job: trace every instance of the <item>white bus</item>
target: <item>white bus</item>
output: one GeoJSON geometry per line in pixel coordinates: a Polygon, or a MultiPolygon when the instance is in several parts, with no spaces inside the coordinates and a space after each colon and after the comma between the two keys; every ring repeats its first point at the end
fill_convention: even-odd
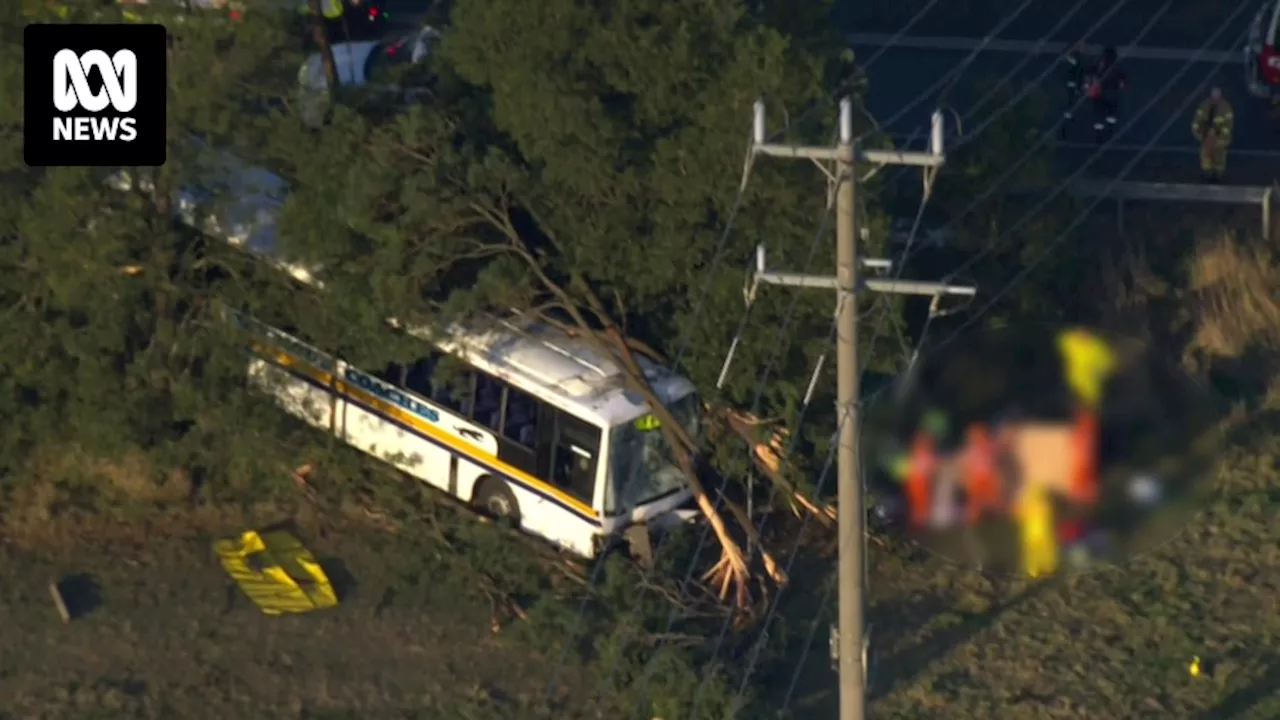
{"type": "MultiPolygon", "coordinates": [[[[410,364],[371,368],[356,367],[282,330],[232,311],[234,321],[252,334],[254,353],[249,364],[249,379],[290,414],[438,489],[580,556],[591,558],[633,526],[666,527],[692,518],[697,513],[687,507],[691,494],[671,448],[644,398],[627,389],[617,358],[601,354],[587,342],[544,323],[496,319],[441,329],[402,328],[423,343],[422,356],[410,364]],[[447,355],[451,372],[436,372],[447,355]]],[[[218,228],[227,240],[260,256],[307,284],[316,285],[311,272],[273,257],[274,219],[259,214],[268,204],[254,200],[241,222],[195,217],[192,202],[200,193],[184,189],[173,203],[183,220],[206,231],[218,228]]],[[[693,437],[699,433],[701,405],[691,381],[643,358],[637,358],[648,382],[679,423],[693,437]]],[[[133,183],[117,175],[112,184],[124,190],[133,183]]]]}

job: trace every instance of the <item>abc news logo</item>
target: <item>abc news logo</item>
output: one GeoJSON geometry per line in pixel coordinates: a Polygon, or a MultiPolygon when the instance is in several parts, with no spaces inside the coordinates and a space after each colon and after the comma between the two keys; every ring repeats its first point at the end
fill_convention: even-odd
{"type": "MultiPolygon", "coordinates": [[[[109,106],[122,115],[132,112],[137,104],[137,57],[131,50],[121,50],[109,57],[102,50],[92,50],[80,55],[69,49],[62,49],[53,58],[53,103],[60,113],[72,113],[79,109],[98,114],[109,106]],[[88,77],[88,69],[97,69],[102,78],[102,89],[96,93],[92,91],[88,77]]],[[[53,140],[97,141],[101,140],[131,142],[137,138],[136,119],[131,117],[79,116],[53,117],[53,140]]]]}
{"type": "Polygon", "coordinates": [[[167,97],[167,33],[161,25],[118,24],[114,25],[28,25],[24,33],[25,83],[24,155],[28,166],[160,166],[166,161],[165,105],[167,97]]]}

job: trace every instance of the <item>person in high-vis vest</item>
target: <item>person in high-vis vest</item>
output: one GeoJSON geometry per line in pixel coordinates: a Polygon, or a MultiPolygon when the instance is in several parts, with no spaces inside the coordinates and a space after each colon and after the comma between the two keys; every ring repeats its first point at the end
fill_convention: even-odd
{"type": "Polygon", "coordinates": [[[998,469],[998,447],[990,429],[985,423],[975,423],[967,429],[967,442],[961,461],[963,465],[963,483],[966,500],[966,522],[972,525],[982,520],[985,515],[1002,513],[1006,507],[1002,483],[998,469]]]}
{"type": "Polygon", "coordinates": [[[1227,153],[1232,137],[1234,126],[1234,114],[1231,105],[1224,97],[1220,88],[1214,86],[1209,96],[1199,107],[1194,117],[1192,126],[1193,134],[1201,148],[1200,156],[1201,168],[1204,180],[1208,182],[1219,182],[1226,168],[1227,153]]]}
{"type": "Polygon", "coordinates": [[[1019,529],[1022,572],[1031,579],[1038,579],[1056,572],[1059,562],[1059,546],[1051,496],[1039,484],[1032,483],[1025,486],[1016,503],[1014,510],[1019,529]]]}
{"type": "Polygon", "coordinates": [[[935,488],[939,471],[943,469],[944,459],[939,453],[938,443],[947,437],[950,427],[946,415],[934,408],[923,415],[921,424],[913,437],[904,466],[900,475],[907,507],[907,520],[909,525],[918,530],[936,525],[935,504],[938,499],[935,488]]]}

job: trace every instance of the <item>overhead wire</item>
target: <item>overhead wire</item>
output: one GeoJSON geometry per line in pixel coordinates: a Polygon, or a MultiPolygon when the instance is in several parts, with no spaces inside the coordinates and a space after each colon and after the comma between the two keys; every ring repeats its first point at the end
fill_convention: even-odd
{"type": "MultiPolygon", "coordinates": [[[[953,341],[1014,287],[1029,275],[1088,215],[1104,198],[1102,194],[1087,208],[1038,255],[998,292],[996,296],[968,321],[937,346],[930,348],[930,352],[935,352],[953,341]]],[[[1172,115],[1152,138],[1150,145],[1154,146],[1160,135],[1177,121],[1181,114],[1210,83],[1225,60],[1216,63],[1214,68],[1197,87],[1197,91],[1182,102],[1178,112],[1172,115]]],[[[787,705],[798,681],[800,668],[816,633],[819,622],[815,619],[805,643],[805,650],[797,664],[783,706],[787,705]]],[[[1198,59],[1231,24],[1246,6],[1242,5],[1222,24],[1195,54],[1198,59]]],[[[766,636],[769,624],[776,613],[780,597],[784,589],[779,589],[766,616],[760,635],[766,636]]],[[[1157,99],[1167,93],[1180,78],[1187,72],[1196,60],[1187,61],[1181,70],[1165,84],[1157,99]]],[[[1129,162],[1120,175],[1111,181],[1108,187],[1112,188],[1124,179],[1143,158],[1141,154],[1129,162]]],[[[744,690],[756,663],[753,659],[744,673],[740,690],[744,690]]],[[[824,593],[824,602],[830,598],[830,585],[824,593]]],[[[797,548],[804,531],[803,523],[797,540],[797,548]]],[[[864,402],[874,401],[878,392],[864,402]]],[[[819,487],[823,483],[826,472],[819,480],[819,487]]],[[[758,653],[749,653],[752,657],[758,660],[758,653]]]]}
{"type": "MultiPolygon", "coordinates": [[[[690,328],[696,328],[707,295],[717,269],[723,258],[723,252],[744,200],[755,158],[753,141],[749,143],[739,188],[727,218],[725,226],[713,249],[709,266],[705,272],[706,280],[698,292],[690,324],[690,328]]],[[[900,38],[920,21],[941,0],[930,0],[893,36],[894,40],[900,38]]],[[[769,142],[782,138],[792,125],[802,122],[823,106],[823,101],[813,104],[798,117],[797,121],[788,125],[771,136],[769,142]]],[[[671,368],[677,372],[688,348],[689,340],[695,333],[687,331],[680,343],[671,368]]],[[[889,48],[885,47],[875,54],[862,67],[863,71],[868,68],[889,48]]],[[[601,569],[597,565],[588,581],[588,587],[593,587],[601,569]]],[[[579,609],[579,618],[584,613],[587,601],[585,597],[579,609]]],[[[827,98],[829,103],[838,91],[827,98]]]]}
{"type": "MultiPolygon", "coordinates": [[[[1021,60],[994,82],[990,88],[976,100],[963,115],[959,115],[957,126],[958,137],[948,141],[948,150],[952,151],[967,144],[976,138],[997,119],[1013,108],[1030,93],[1035,91],[1046,78],[1060,67],[1057,62],[1050,63],[1046,69],[1029,82],[1023,85],[1022,89],[995,111],[976,129],[971,132],[965,132],[964,127],[987,103],[1000,93],[1004,86],[1036,58],[1039,50],[1049,44],[1050,40],[1082,9],[1089,0],[1077,0],[1076,4],[1066,12],[1058,22],[1036,41],[1033,49],[1023,54],[1021,60]]],[[[1093,35],[1132,0],[1118,0],[1082,34],[1086,37],[1093,35]]],[[[1130,44],[1138,42],[1169,9],[1171,1],[1149,17],[1145,30],[1141,30],[1130,44]]],[[[907,172],[911,168],[900,168],[896,178],[907,172]]],[[[919,126],[913,135],[923,131],[924,126],[919,126]]]]}
{"type": "MultiPolygon", "coordinates": [[[[713,249],[709,268],[705,271],[707,278],[699,292],[695,302],[690,327],[696,327],[704,302],[721,259],[729,236],[744,199],[754,161],[753,142],[749,148],[739,189],[724,229],[713,249]]],[[[901,38],[941,0],[930,0],[892,37],[901,38]]],[[[672,368],[677,371],[688,347],[688,341],[693,333],[686,333],[675,356],[672,368]]],[[[597,563],[588,580],[588,588],[594,587],[602,570],[603,563],[597,563]]],[[[802,121],[822,107],[823,101],[814,104],[799,116],[797,123],[802,121]]],[[[584,617],[590,594],[585,593],[577,614],[579,618],[584,617]]],[[[861,66],[864,71],[885,53],[887,47],[874,54],[868,62],[861,66]]],[[[784,136],[794,123],[789,124],[773,135],[770,142],[784,136]]],[[[554,686],[558,677],[553,676],[548,686],[548,698],[554,691],[554,686]]],[[[750,308],[745,309],[739,332],[744,324],[750,308]]],[[[838,92],[827,98],[828,103],[838,92]]],[[[1026,0],[1028,4],[1034,0],[1026,0]]]]}
{"type": "MultiPolygon", "coordinates": [[[[1056,122],[1040,134],[1037,140],[1016,159],[1005,167],[1002,173],[994,179],[962,209],[951,215],[938,231],[943,232],[955,226],[991,197],[1029,161],[1038,156],[1040,149],[1056,135],[1060,122],[1056,122]]],[[[1152,16],[1130,43],[1135,44],[1145,37],[1172,6],[1172,0],[1167,0],[1160,10],[1152,16]]],[[[1085,168],[1097,160],[1111,143],[1115,142],[1123,130],[1110,138],[1107,145],[1096,146],[1085,168]]],[[[1072,112],[1084,106],[1088,99],[1082,95],[1071,106],[1072,112]]],[[[1132,127],[1137,116],[1144,112],[1140,112],[1125,122],[1125,128],[1132,127]]],[[[968,262],[951,276],[957,275],[972,266],[973,262],[968,262]]],[[[906,252],[899,262],[907,263],[913,255],[906,252]]],[[[958,146],[977,137],[975,133],[958,146]]],[[[913,241],[913,237],[908,237],[908,247],[913,241]]],[[[1012,106],[1006,103],[1005,109],[1012,106]]]]}
{"type": "MultiPolygon", "coordinates": [[[[1022,59],[1013,69],[997,80],[985,94],[978,98],[957,124],[958,136],[948,143],[948,153],[953,152],[975,140],[989,127],[1024,100],[1028,95],[1038,89],[1047,77],[1060,69],[1058,63],[1050,63],[1047,68],[1027,83],[1001,106],[989,115],[973,131],[965,132],[964,127],[986,103],[998,94],[1005,83],[1017,74],[1036,57],[1035,52],[1046,44],[1065,22],[1061,22],[1038,40],[1034,49],[1025,54],[1022,59]]],[[[1169,0],[1148,18],[1147,23],[1131,41],[1129,45],[1134,45],[1144,38],[1157,23],[1172,7],[1172,0],[1169,0]]],[[[1119,0],[1084,32],[1086,37],[1094,34],[1131,0],[1119,0]]],[[[1067,110],[1072,113],[1084,104],[1085,98],[1081,95],[1067,110]]],[[[909,169],[901,168],[885,182],[891,183],[904,175],[909,169]]],[[[1085,0],[1081,0],[1067,17],[1079,10],[1085,0]]],[[[1061,118],[1052,125],[1056,129],[1061,118]]]]}
{"type": "Polygon", "coordinates": [[[1023,0],[1022,4],[999,22],[965,58],[941,76],[933,83],[881,124],[887,126],[894,124],[932,94],[939,88],[943,88],[935,103],[935,107],[944,107],[949,94],[963,77],[964,72],[968,69],[987,45],[1037,0],[1023,0]]]}
{"type": "MultiPolygon", "coordinates": [[[[995,295],[944,341],[938,345],[939,349],[951,342],[999,302],[1003,297],[1023,280],[1067,238],[1110,193],[1121,182],[1132,172],[1146,155],[1146,150],[1141,150],[1125,166],[1118,175],[1107,182],[1104,190],[1062,231],[1049,242],[1048,246],[1022,267],[995,295]]],[[[1214,67],[1196,87],[1196,91],[1186,97],[1152,137],[1149,145],[1154,145],[1160,136],[1170,128],[1213,83],[1217,73],[1226,60],[1215,63],[1214,67]]],[[[1226,28],[1225,23],[1213,34],[1208,42],[1197,52],[1197,56],[1208,52],[1208,48],[1226,28]]],[[[983,254],[990,251],[1017,228],[1016,224],[984,249],[983,254]]],[[[1179,72],[1170,84],[1182,76],[1189,65],[1179,72]]],[[[1242,5],[1232,14],[1232,19],[1247,6],[1242,5]]],[[[1239,40],[1248,37],[1246,31],[1239,40]]]]}
{"type": "MultiPolygon", "coordinates": [[[[963,70],[969,66],[990,40],[1011,23],[1022,12],[1032,4],[1035,0],[1025,0],[1023,4],[1010,15],[1005,17],[984,40],[982,44],[972,52],[960,65],[955,68],[950,76],[951,82],[943,92],[943,99],[962,77],[963,70]]],[[[922,222],[924,211],[928,201],[930,192],[926,190],[925,196],[920,203],[908,239],[907,248],[908,252],[922,222]]],[[[718,653],[727,632],[728,619],[726,619],[717,641],[716,647],[713,651],[713,657],[718,653]]],[[[1076,12],[1082,5],[1084,0],[1080,0],[1076,6],[1066,14],[1067,19],[1076,12]]],[[[905,266],[904,262],[895,266],[895,278],[900,276],[905,266]]],[[[764,516],[757,530],[757,537],[768,520],[768,516],[764,516]]],[[[793,443],[798,436],[798,429],[792,428],[791,442],[793,443]]],[[[932,86],[918,96],[917,101],[933,91],[932,86]]],[[[926,322],[925,331],[927,332],[928,324],[932,322],[933,317],[932,312],[926,322]]],[[[885,299],[879,298],[873,307],[880,307],[885,299]]],[[[807,396],[806,402],[802,407],[799,414],[803,418],[803,413],[807,408],[807,396]]],[[[696,702],[701,693],[702,685],[700,685],[698,693],[695,697],[695,713],[696,711],[696,702]]],[[[914,103],[899,111],[899,115],[910,109],[914,103]]],[[[753,560],[756,549],[754,546],[749,549],[753,560]]],[[[874,338],[878,339],[881,328],[877,328],[874,338]]],[[[882,55],[887,47],[882,49],[875,59],[882,55]]],[[[1065,24],[1065,20],[1059,22],[1058,27],[1065,24]]],[[[806,516],[805,523],[810,519],[806,516]]],[[[1128,1],[1122,0],[1122,4],[1128,1]]],[[[792,560],[794,562],[794,550],[792,560]]]]}
{"type": "MultiPolygon", "coordinates": [[[[838,444],[835,439],[849,418],[847,414],[842,414],[838,420],[836,430],[832,437],[825,461],[811,499],[816,502],[821,498],[827,474],[838,444]]],[[[884,330],[885,321],[891,314],[886,297],[879,297],[872,306],[881,310],[864,363],[869,363],[875,356],[876,345],[884,330]]],[[[790,426],[790,436],[781,454],[785,457],[791,454],[800,436],[806,414],[810,406],[811,397],[807,394],[797,413],[796,421],[790,426]]],[[[727,636],[731,618],[726,617],[719,630],[715,645],[710,653],[712,658],[716,658],[727,636]]],[[[798,541],[793,547],[782,572],[789,577],[796,558],[799,547],[798,541]]],[[[700,698],[707,679],[705,675],[694,696],[691,716],[696,716],[700,698]]],[[[834,317],[824,348],[828,348],[834,343],[838,320],[834,317]]],[[[762,536],[771,516],[766,513],[756,526],[756,536],[762,536]]],[[[919,204],[917,219],[923,215],[928,199],[927,194],[919,204]]],[[[757,657],[760,643],[756,642],[747,657],[757,657]]],[[[801,534],[811,520],[813,515],[807,514],[801,524],[801,534]]],[[[894,279],[900,279],[902,268],[894,267],[894,279]]],[[[746,676],[745,675],[737,695],[745,693],[746,676]]],[[[751,547],[748,563],[753,559],[757,548],[751,547]]],[[[770,494],[771,498],[777,495],[778,490],[775,486],[770,494]]],[[[773,600],[780,596],[782,590],[780,587],[773,600]]],[[[859,374],[865,372],[865,366],[858,370],[859,374]]],[[[836,307],[837,318],[840,306],[836,307]]],[[[762,632],[767,632],[767,626],[762,632]]]]}
{"type": "MultiPolygon", "coordinates": [[[[1092,165],[1102,158],[1125,131],[1136,125],[1137,119],[1156,107],[1160,99],[1172,89],[1173,84],[1184,75],[1194,63],[1194,59],[1187,62],[1159,92],[1138,110],[1126,124],[1124,128],[1117,131],[1064,180],[1056,184],[1054,189],[1003,233],[967,259],[956,269],[948,273],[948,278],[963,273],[989,254],[1075,183],[1092,165]]],[[[1177,115],[1171,115],[1159,132],[1155,134],[1147,145],[1154,146],[1163,132],[1177,120],[1177,115]]],[[[1146,154],[1145,149],[1138,152],[1121,177],[1126,176],[1146,154]]],[[[1214,41],[1228,27],[1224,24],[1211,37],[1210,42],[1214,41]]],[[[1193,58],[1207,52],[1208,44],[1193,53],[1193,58]]],[[[1237,9],[1229,18],[1236,18],[1241,8],[1237,9]]],[[[1221,67],[1221,62],[1214,65],[1214,73],[1221,67]]],[[[1041,142],[1054,131],[1050,130],[1042,137],[1041,142]]],[[[1189,103],[1195,98],[1189,97],[1183,104],[1189,103]]],[[[1107,189],[1115,188],[1112,183],[1107,189]]],[[[1091,207],[1095,207],[1100,198],[1091,207]]]]}
{"type": "MultiPolygon", "coordinates": [[[[714,274],[720,262],[730,234],[745,197],[754,160],[754,154],[749,148],[740,185],[725,226],[713,250],[710,266],[706,272],[708,276],[695,302],[690,327],[696,327],[714,274]]],[[[687,350],[692,333],[686,333],[672,364],[673,369],[678,369],[687,350]]],[[[921,9],[895,37],[900,37],[937,3],[932,0],[921,9]]],[[[996,34],[1036,0],[1025,0],[1014,13],[999,24],[992,34],[996,34]]],[[[588,587],[594,587],[604,563],[597,563],[588,581],[588,587]]],[[[585,594],[579,608],[579,617],[584,616],[590,594],[585,594]]],[[[868,67],[886,52],[887,47],[876,54],[864,67],[868,67]]],[[[548,697],[553,693],[555,683],[558,678],[553,676],[548,688],[548,697]]],[[[779,134],[786,133],[785,127],[779,134]]]]}
{"type": "MultiPolygon", "coordinates": [[[[784,346],[787,341],[787,332],[799,305],[800,295],[796,294],[791,300],[784,313],[782,322],[775,334],[772,350],[767,359],[753,394],[752,403],[749,412],[754,415],[758,410],[771,374],[784,346]]],[[[828,235],[831,217],[834,213],[834,205],[831,201],[830,195],[818,228],[809,247],[805,264],[805,272],[811,266],[817,254],[817,249],[828,235]]],[[[682,589],[687,586],[698,566],[698,562],[711,532],[709,523],[700,534],[687,568],[680,585],[682,589]]],[[[645,665],[642,676],[640,692],[636,704],[638,709],[644,702],[651,673],[649,664],[645,665]]],[[[674,608],[668,615],[665,632],[670,632],[675,623],[675,613],[674,608]]],[[[727,475],[723,481],[715,503],[718,510],[728,479],[727,475]]],[[[739,326],[739,332],[745,328],[745,322],[739,326]]]]}
{"type": "MultiPolygon", "coordinates": [[[[743,170],[737,192],[726,219],[725,225],[712,250],[710,265],[705,271],[706,278],[696,296],[690,322],[679,343],[671,368],[673,372],[677,372],[689,347],[700,317],[717,269],[727,248],[728,241],[745,200],[755,159],[753,138],[749,143],[743,165],[743,170]]],[[[574,625],[580,625],[590,599],[590,589],[595,587],[603,571],[604,563],[601,558],[597,560],[587,580],[587,587],[579,604],[577,614],[578,622],[574,625]]],[[[548,699],[554,694],[555,685],[559,678],[559,668],[563,668],[573,643],[572,639],[566,643],[557,667],[548,683],[547,694],[548,699]]]]}
{"type": "MultiPolygon", "coordinates": [[[[860,76],[868,70],[890,49],[936,6],[941,0],[929,0],[920,10],[892,35],[887,43],[878,50],[864,63],[856,64],[855,68],[860,76]]],[[[769,141],[773,142],[784,137],[791,128],[802,125],[806,121],[829,104],[835,101],[844,93],[851,89],[852,83],[848,79],[836,86],[823,100],[813,103],[779,131],[770,136],[769,141]]]]}

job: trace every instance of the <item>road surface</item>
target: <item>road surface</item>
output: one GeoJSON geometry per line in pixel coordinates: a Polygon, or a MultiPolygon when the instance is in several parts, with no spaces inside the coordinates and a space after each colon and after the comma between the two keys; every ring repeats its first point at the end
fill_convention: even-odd
{"type": "MultiPolygon", "coordinates": [[[[1048,39],[1068,43],[1085,40],[1104,44],[1122,45],[1133,37],[1164,4],[1166,0],[1085,0],[1062,28],[1048,39]],[[1087,32],[1095,21],[1117,6],[1120,6],[1107,24],[1087,38],[1087,32]]],[[[1023,0],[938,0],[906,33],[919,36],[951,36],[984,37],[1023,5],[1023,0]]],[[[1196,47],[1205,40],[1208,28],[1213,27],[1238,6],[1233,2],[1209,2],[1189,0],[1173,0],[1171,7],[1145,40],[1145,44],[1166,47],[1196,47]]],[[[846,33],[896,33],[933,0],[896,0],[892,3],[839,3],[835,15],[839,27],[846,33]]],[[[1035,40],[1045,36],[1065,14],[1077,5],[1077,0],[1031,0],[1027,8],[997,34],[1003,39],[1035,40]]],[[[1249,5],[1247,12],[1250,17],[1265,0],[1238,0],[1249,5]]],[[[1231,40],[1224,38],[1214,46],[1219,50],[1232,49],[1231,40]]]]}
{"type": "MultiPolygon", "coordinates": [[[[1246,94],[1241,55],[1216,51],[1194,59],[1197,48],[1152,47],[1144,44],[1122,62],[1131,84],[1122,101],[1120,127],[1114,148],[1098,156],[1093,145],[1091,107],[1078,108],[1069,139],[1056,155],[1069,171],[1089,161],[1088,176],[1114,177],[1139,156],[1137,151],[1154,140],[1155,148],[1139,159],[1126,179],[1177,182],[1198,180],[1198,149],[1189,129],[1194,110],[1209,85],[1218,84],[1235,107],[1236,127],[1226,181],[1233,184],[1269,184],[1275,181],[1280,163],[1280,135],[1267,122],[1264,103],[1246,94]],[[1222,59],[1228,61],[1218,69],[1214,67],[1222,59]]],[[[869,110],[891,136],[906,137],[926,123],[941,94],[940,87],[913,103],[951,69],[961,64],[979,40],[950,37],[941,40],[911,36],[886,49],[870,68],[869,110]]],[[[1034,84],[1048,111],[1040,130],[1056,119],[1063,105],[1062,74],[1056,70],[1039,79],[1059,58],[1054,52],[1037,52],[1033,42],[1004,42],[981,51],[945,100],[961,117],[960,133],[973,133],[1005,107],[1005,99],[1034,84]],[[1004,78],[1007,94],[979,103],[993,83],[1004,78]]],[[[884,48],[886,37],[863,34],[850,37],[856,54],[868,59],[884,48]]],[[[1009,132],[1012,113],[1006,113],[985,132],[1009,132]]],[[[1224,33],[1238,39],[1245,26],[1241,22],[1224,33]]],[[[955,122],[949,114],[950,134],[955,132],[955,122]]]]}

